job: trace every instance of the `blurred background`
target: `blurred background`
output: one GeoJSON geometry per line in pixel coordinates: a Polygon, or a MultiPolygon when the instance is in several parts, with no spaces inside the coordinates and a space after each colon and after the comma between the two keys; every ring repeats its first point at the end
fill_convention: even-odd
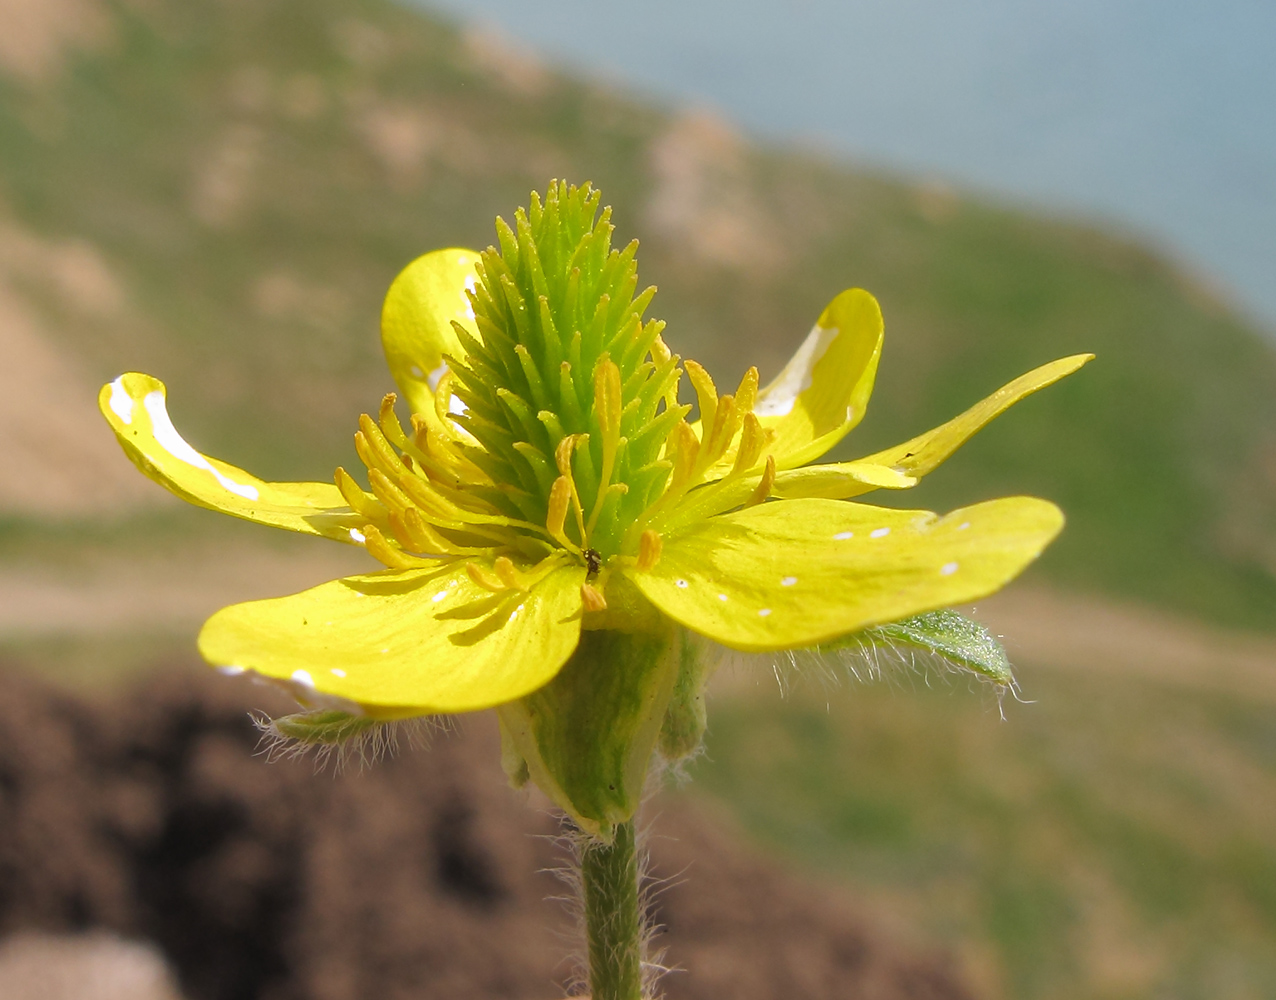
{"type": "Polygon", "coordinates": [[[554,177],[594,181],[614,207],[619,239],[636,237],[670,346],[732,383],[751,362],[773,376],[833,294],[859,284],[882,301],[888,337],[870,414],[836,457],[867,453],[941,422],[1026,369],[1067,353],[1095,351],[1098,361],[998,421],[900,503],[940,509],[1017,492],[1051,497],[1069,513],[1068,531],[1019,584],[973,611],[1007,639],[1026,701],[999,705],[983,689],[906,672],[874,686],[800,678],[782,699],[774,678],[731,670],[716,688],[708,752],[682,795],[706,801],[782,864],[844,887],[852,904],[895,939],[950,954],[972,996],[997,999],[1276,997],[1276,147],[1273,7],[1253,1],[944,5],[933,0],[652,3],[330,0],[0,0],[0,577],[0,654],[10,666],[81,692],[106,691],[160,663],[189,663],[197,625],[222,603],[286,593],[363,567],[362,554],[189,509],[135,473],[95,410],[98,385],[127,369],[164,378],[175,423],[196,447],[273,479],[319,479],[353,458],[354,417],[391,388],[376,336],[380,298],[396,272],[421,251],[446,245],[487,246],[493,223],[554,177]]]}

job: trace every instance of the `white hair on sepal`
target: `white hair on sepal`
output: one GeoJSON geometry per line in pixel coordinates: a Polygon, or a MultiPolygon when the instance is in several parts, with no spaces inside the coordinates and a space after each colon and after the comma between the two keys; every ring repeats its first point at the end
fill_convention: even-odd
{"type": "Polygon", "coordinates": [[[1004,718],[1003,699],[1007,694],[1022,703],[1018,681],[1009,673],[1004,681],[995,679],[938,650],[892,641],[870,629],[838,640],[832,644],[760,653],[744,652],[722,647],[722,665],[727,670],[760,678],[771,675],[781,696],[786,698],[813,684],[818,685],[821,694],[828,695],[848,684],[883,684],[915,690],[919,682],[927,687],[940,683],[950,688],[965,680],[969,690],[994,694],[1000,715],[1004,718]]]}
{"type": "Polygon", "coordinates": [[[411,750],[426,749],[435,733],[450,731],[451,720],[437,716],[419,716],[393,721],[379,721],[338,711],[320,710],[273,718],[262,713],[249,713],[261,736],[257,751],[271,761],[301,759],[313,753],[316,774],[331,766],[334,775],[341,773],[356,760],[360,771],[370,768],[382,759],[397,752],[401,743],[406,743],[411,750]]]}

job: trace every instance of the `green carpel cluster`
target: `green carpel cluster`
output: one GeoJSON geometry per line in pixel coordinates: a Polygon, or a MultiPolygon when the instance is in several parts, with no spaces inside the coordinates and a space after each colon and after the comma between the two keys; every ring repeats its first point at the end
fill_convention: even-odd
{"type": "Polygon", "coordinates": [[[499,487],[486,490],[489,501],[509,516],[540,525],[552,518],[556,481],[566,478],[557,500],[570,488],[574,513],[562,523],[567,540],[579,550],[594,549],[604,559],[618,553],[624,530],[662,493],[670,470],[660,453],[667,436],[689,408],[675,403],[680,364],[659,339],[664,323],[642,318],[656,291],[652,286],[637,294],[636,240],[620,251],[611,248],[610,208],[599,211],[600,194],[590,186],[553,182],[543,201],[533,192],[529,209],[516,211],[514,227],[497,220],[500,248],[483,252],[478,283],[471,294],[480,341],[455,325],[466,358],[449,360],[456,381],[454,392],[467,408],[455,418],[482,446],[468,450],[471,458],[499,487]]]}

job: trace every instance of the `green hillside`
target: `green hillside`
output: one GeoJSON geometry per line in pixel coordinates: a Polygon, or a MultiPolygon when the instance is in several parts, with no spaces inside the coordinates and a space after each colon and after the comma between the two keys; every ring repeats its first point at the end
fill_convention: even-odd
{"type": "Polygon", "coordinates": [[[695,792],[720,795],[763,843],[853,887],[859,900],[885,924],[948,943],[988,1000],[1247,1000],[1276,996],[1276,734],[1272,722],[1274,684],[1242,692],[1172,684],[1100,671],[1052,673],[1029,668],[1021,673],[1036,703],[1007,705],[1003,724],[987,694],[948,684],[860,687],[823,697],[815,684],[782,702],[773,689],[713,705],[707,760],[694,766],[695,792]]]}
{"type": "Polygon", "coordinates": [[[355,416],[389,387],[375,335],[380,296],[399,267],[426,248],[490,243],[492,222],[554,176],[594,181],[615,206],[621,237],[640,237],[642,276],[662,288],[653,312],[669,321],[668,341],[730,381],[752,360],[772,374],[832,294],[853,283],[874,291],[884,308],[889,334],[877,398],[846,453],[870,449],[938,422],[1025,369],[1059,355],[1092,349],[1100,358],[1080,375],[1026,403],[904,502],[943,506],[1019,491],[1052,497],[1068,510],[1071,526],[1038,571],[1069,586],[1131,595],[1220,621],[1271,628],[1276,606],[1276,355],[1244,323],[1152,252],[1092,229],[868,175],[811,155],[749,146],[712,121],[683,118],[532,66],[483,39],[382,0],[152,1],[102,0],[110,27],[43,82],[0,77],[0,213],[43,238],[88,240],[124,286],[130,306],[123,317],[78,317],[35,278],[29,290],[56,320],[63,342],[103,378],[137,367],[167,379],[177,422],[199,447],[273,476],[318,478],[349,455],[355,416]]]}

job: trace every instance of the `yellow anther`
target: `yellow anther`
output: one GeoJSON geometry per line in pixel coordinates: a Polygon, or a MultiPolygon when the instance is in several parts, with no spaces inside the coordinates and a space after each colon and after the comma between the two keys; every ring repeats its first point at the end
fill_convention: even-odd
{"type": "MultiPolygon", "coordinates": [[[[392,392],[386,394],[382,399],[377,420],[385,431],[387,424],[398,427],[402,437],[402,429],[394,410],[398,395],[392,392]]],[[[391,434],[387,431],[387,438],[391,434]]]]}
{"type": "Polygon", "coordinates": [[[746,507],[752,506],[762,502],[769,497],[775,481],[776,471],[774,456],[768,455],[763,473],[758,485],[744,505],[746,507]]]}
{"type": "MultiPolygon", "coordinates": [[[[584,519],[583,508],[572,470],[571,457],[574,450],[586,444],[589,438],[589,434],[576,434],[564,437],[555,450],[555,461],[562,478],[566,480],[568,492],[582,545],[584,546],[587,534],[584,519]]],[[[564,536],[554,536],[566,547],[574,551],[580,550],[564,536]]],[[[557,480],[551,490],[551,505],[553,502],[553,489],[557,488],[557,480]]]]}
{"type": "Polygon", "coordinates": [[[405,511],[390,511],[387,518],[389,527],[394,538],[403,549],[415,552],[420,552],[424,550],[424,546],[418,543],[408,530],[404,518],[405,511]]]}
{"type": "Polygon", "coordinates": [[[732,474],[740,474],[748,471],[757,463],[766,442],[766,435],[758,417],[752,412],[747,412],[744,418],[732,474]]]}
{"type": "Polygon", "coordinates": [[[588,441],[588,434],[576,434],[565,436],[555,449],[555,459],[557,467],[562,475],[571,478],[573,474],[571,466],[571,457],[576,447],[588,441]]]}
{"type": "Polygon", "coordinates": [[[435,411],[439,423],[446,433],[453,434],[452,429],[450,408],[452,393],[453,374],[449,368],[443,374],[436,385],[434,392],[435,411]]]}
{"type": "Polygon", "coordinates": [[[716,461],[726,452],[734,437],[739,424],[736,418],[737,414],[734,396],[727,394],[719,399],[712,425],[702,423],[702,446],[705,450],[704,461],[706,466],[716,461]]]}
{"type": "Polygon", "coordinates": [[[508,589],[522,591],[527,589],[522,582],[512,561],[507,556],[500,556],[494,562],[493,567],[497,575],[508,589]]]}
{"type": "Polygon", "coordinates": [[[588,612],[596,612],[606,610],[607,606],[603,593],[589,583],[582,583],[580,593],[584,610],[588,612]]]}
{"type": "Polygon", "coordinates": [[[718,403],[716,388],[711,378],[705,369],[693,360],[684,361],[684,367],[696,393],[700,412],[700,419],[703,430],[702,435],[708,433],[708,429],[713,426],[718,403]]]}
{"type": "Polygon", "coordinates": [[[594,367],[595,412],[599,421],[602,438],[602,466],[599,472],[599,492],[590,521],[596,519],[604,491],[610,482],[620,438],[622,407],[622,387],[619,369],[605,352],[594,367]]]}
{"type": "Polygon", "coordinates": [[[566,516],[571,499],[572,487],[567,476],[560,476],[554,482],[551,488],[547,507],[546,528],[550,536],[562,543],[565,539],[564,528],[566,516]]]}
{"type": "Polygon", "coordinates": [[[672,454],[666,455],[673,461],[673,470],[670,477],[669,485],[670,489],[683,485],[691,476],[696,464],[700,449],[700,443],[687,421],[681,420],[673,429],[666,447],[672,454]]]}
{"type": "Polygon", "coordinates": [[[400,512],[413,506],[412,501],[388,476],[379,469],[374,467],[369,469],[369,483],[375,496],[390,513],[400,512]]]}
{"type": "Polygon", "coordinates": [[[351,508],[362,516],[372,520],[380,520],[385,517],[385,512],[373,496],[368,495],[348,473],[341,466],[335,470],[334,477],[335,484],[351,508]]]}
{"type": "Polygon", "coordinates": [[[608,437],[615,438],[619,436],[622,405],[622,389],[619,369],[605,352],[599,359],[594,368],[594,381],[595,409],[604,438],[604,448],[608,437]]]}
{"type": "Polygon", "coordinates": [[[467,562],[465,567],[468,577],[478,586],[493,593],[501,593],[508,589],[503,581],[475,563],[467,562]]]}
{"type": "Polygon", "coordinates": [[[413,557],[392,546],[376,526],[369,524],[364,527],[363,532],[365,539],[365,548],[373,557],[391,569],[406,569],[428,564],[428,561],[413,557]]]}
{"type": "Polygon", "coordinates": [[[757,367],[750,367],[743,376],[735,395],[738,411],[747,414],[752,412],[755,406],[759,379],[757,367]]]}
{"type": "Polygon", "coordinates": [[[662,551],[662,538],[660,534],[653,530],[648,529],[643,532],[640,538],[639,553],[636,564],[637,569],[644,572],[653,569],[659,561],[662,551]]]}

